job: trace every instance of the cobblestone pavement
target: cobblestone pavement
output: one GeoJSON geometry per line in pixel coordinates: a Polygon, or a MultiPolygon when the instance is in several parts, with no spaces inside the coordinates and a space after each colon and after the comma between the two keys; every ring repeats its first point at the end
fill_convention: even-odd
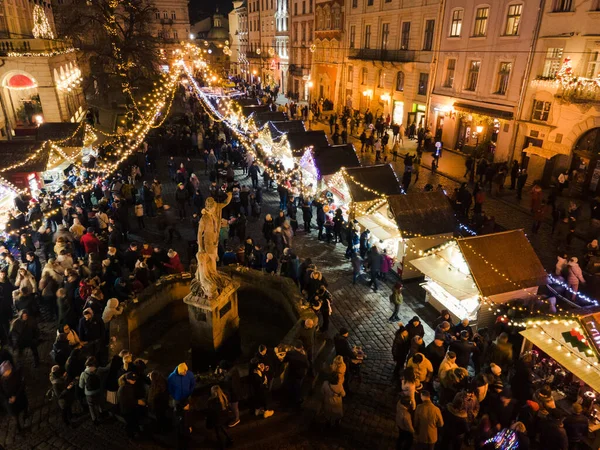
{"type": "MultiPolygon", "coordinates": [[[[333,295],[332,337],[336,329],[343,326],[350,329],[352,342],[363,346],[368,356],[362,369],[362,381],[353,394],[344,401],[345,417],[340,431],[323,431],[312,422],[318,398],[307,399],[305,412],[301,414],[278,411],[274,417],[265,422],[243,415],[242,424],[231,430],[237,448],[260,449],[333,449],[351,448],[386,449],[393,448],[396,431],[394,420],[397,392],[392,382],[393,363],[390,348],[397,325],[388,323],[387,319],[391,312],[388,299],[391,287],[385,285],[374,294],[363,281],[352,286],[350,266],[344,257],[343,245],[335,246],[316,241],[316,233],[305,237],[301,231],[295,239],[294,247],[301,258],[310,256],[327,278],[333,295]]],[[[53,324],[43,323],[42,328],[43,343],[39,346],[43,361],[39,368],[33,370],[31,358],[27,355],[22,362],[26,374],[31,410],[31,428],[22,436],[17,434],[14,421],[0,416],[0,443],[9,450],[34,449],[136,449],[173,448],[173,441],[170,437],[153,439],[145,438],[138,442],[127,441],[122,423],[111,419],[96,427],[91,423],[86,413],[77,419],[77,428],[72,429],[63,427],[56,404],[44,400],[49,385],[47,376],[51,365],[49,353],[54,333],[53,324]]],[[[497,222],[507,228],[529,227],[531,220],[529,215],[499,201],[491,199],[486,202],[486,211],[496,216],[497,222]]],[[[418,286],[411,286],[400,313],[402,321],[406,323],[416,312],[429,324],[436,313],[423,302],[423,296],[418,286]]],[[[548,228],[544,226],[539,234],[531,239],[545,264],[553,264],[554,255],[548,228]]],[[[421,189],[426,183],[441,184],[447,189],[453,189],[458,183],[441,175],[422,170],[416,186],[421,189]]],[[[188,242],[195,239],[190,223],[185,220],[179,228],[183,237],[173,245],[184,260],[188,260],[188,242]]],[[[158,244],[165,240],[151,220],[147,220],[148,228],[138,234],[134,233],[132,238],[158,244]]],[[[196,426],[198,431],[192,448],[210,448],[215,444],[207,435],[203,422],[199,420],[196,426]]],[[[264,193],[265,205],[263,213],[275,213],[278,202],[275,191],[264,193]]],[[[248,221],[248,235],[259,238],[262,221],[248,221]]],[[[173,204],[173,183],[165,183],[165,198],[173,204]]],[[[208,183],[203,170],[199,170],[205,194],[208,183]]],[[[430,342],[433,336],[431,328],[426,326],[425,342],[430,342]]],[[[395,169],[401,174],[401,162],[396,162],[395,169]]]]}

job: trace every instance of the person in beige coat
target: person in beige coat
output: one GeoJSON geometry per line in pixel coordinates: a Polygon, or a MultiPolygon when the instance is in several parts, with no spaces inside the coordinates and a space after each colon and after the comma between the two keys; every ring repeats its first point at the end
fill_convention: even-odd
{"type": "Polygon", "coordinates": [[[330,370],[332,374],[337,374],[339,378],[339,381],[342,385],[344,382],[346,370],[347,369],[342,356],[339,355],[334,358],[332,363],[330,366],[330,370]]]}
{"type": "Polygon", "coordinates": [[[422,403],[417,406],[414,419],[415,439],[418,450],[433,450],[438,439],[438,428],[443,427],[444,423],[440,409],[431,402],[430,393],[424,390],[421,394],[422,403]]]}
{"type": "Polygon", "coordinates": [[[343,398],[346,394],[337,374],[331,374],[330,379],[324,382],[321,389],[322,397],[322,412],[324,417],[330,425],[339,425],[340,422],[343,416],[343,398]]]}
{"type": "Polygon", "coordinates": [[[396,410],[396,424],[399,430],[399,434],[396,448],[399,450],[410,450],[414,439],[415,429],[414,431],[411,415],[412,406],[410,396],[402,395],[397,403],[396,410]]]}

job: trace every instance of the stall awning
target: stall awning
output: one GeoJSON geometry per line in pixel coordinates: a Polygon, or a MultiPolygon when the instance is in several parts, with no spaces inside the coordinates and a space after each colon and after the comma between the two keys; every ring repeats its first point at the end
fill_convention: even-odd
{"type": "Polygon", "coordinates": [[[456,252],[461,253],[456,246],[452,245],[434,254],[416,259],[410,261],[410,264],[444,288],[449,294],[460,300],[465,300],[479,295],[479,291],[477,288],[471,275],[466,273],[466,268],[462,267],[462,256],[456,252]]]}
{"type": "Polygon", "coordinates": [[[283,134],[291,132],[305,132],[304,122],[300,120],[291,120],[287,121],[269,121],[267,125],[268,125],[272,138],[274,139],[279,137],[283,134]]]}
{"type": "Polygon", "coordinates": [[[391,212],[394,217],[399,229],[408,234],[404,237],[410,238],[413,235],[418,234],[426,236],[430,236],[442,234],[450,234],[454,232],[456,227],[456,218],[455,213],[448,199],[444,193],[440,191],[433,192],[410,192],[405,195],[395,195],[386,197],[391,212]]]}
{"type": "Polygon", "coordinates": [[[488,116],[492,118],[500,119],[513,120],[513,111],[505,111],[498,109],[490,107],[475,105],[459,102],[454,102],[453,107],[456,111],[468,112],[488,116]]]}
{"type": "Polygon", "coordinates": [[[14,140],[12,141],[0,141],[0,173],[20,173],[43,172],[45,171],[48,163],[50,147],[38,141],[14,140]],[[12,169],[7,171],[3,169],[17,164],[27,159],[27,162],[12,169]]]}
{"type": "Polygon", "coordinates": [[[336,174],[342,167],[350,168],[362,166],[361,165],[353,145],[351,144],[345,144],[316,148],[318,149],[313,149],[313,157],[315,165],[320,177],[336,174]]]}
{"type": "Polygon", "coordinates": [[[600,366],[594,364],[598,362],[595,356],[584,353],[565,340],[563,333],[569,333],[574,329],[580,328],[579,324],[574,321],[571,323],[556,320],[558,321],[548,321],[548,324],[544,323],[520,332],[520,334],[549,356],[554,359],[568,371],[574,374],[593,389],[600,393],[600,366]]]}
{"type": "Polygon", "coordinates": [[[383,217],[379,212],[358,217],[356,220],[365,228],[371,231],[371,234],[376,238],[383,241],[394,238],[401,238],[400,234],[397,228],[383,217]]]}
{"type": "Polygon", "coordinates": [[[307,147],[311,147],[315,148],[328,146],[329,142],[325,133],[323,130],[311,130],[313,131],[295,132],[289,132],[287,135],[287,139],[292,152],[295,157],[301,157],[307,147]]]}
{"type": "Polygon", "coordinates": [[[286,118],[284,113],[275,111],[276,112],[270,111],[264,112],[258,112],[252,115],[253,120],[257,125],[260,128],[269,122],[274,121],[284,121],[286,118]]]}
{"type": "Polygon", "coordinates": [[[346,170],[346,181],[351,197],[354,202],[366,202],[379,199],[381,195],[398,195],[402,193],[398,179],[394,170],[390,164],[352,168],[346,170]]]}

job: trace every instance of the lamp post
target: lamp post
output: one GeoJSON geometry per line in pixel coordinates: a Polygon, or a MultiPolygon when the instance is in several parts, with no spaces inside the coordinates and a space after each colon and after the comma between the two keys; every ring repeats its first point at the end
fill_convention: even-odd
{"type": "Polygon", "coordinates": [[[477,151],[477,149],[479,141],[479,137],[483,130],[483,126],[479,125],[477,126],[476,127],[476,142],[475,151],[477,151]]]}

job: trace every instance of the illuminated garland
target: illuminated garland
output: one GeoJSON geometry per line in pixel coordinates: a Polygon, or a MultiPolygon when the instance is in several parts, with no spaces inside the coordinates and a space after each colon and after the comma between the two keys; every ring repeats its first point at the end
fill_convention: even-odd
{"type": "Polygon", "coordinates": [[[60,50],[56,50],[40,52],[8,52],[6,56],[10,57],[52,57],[66,54],[74,52],[78,50],[78,49],[70,47],[72,48],[68,48],[60,50]]]}

